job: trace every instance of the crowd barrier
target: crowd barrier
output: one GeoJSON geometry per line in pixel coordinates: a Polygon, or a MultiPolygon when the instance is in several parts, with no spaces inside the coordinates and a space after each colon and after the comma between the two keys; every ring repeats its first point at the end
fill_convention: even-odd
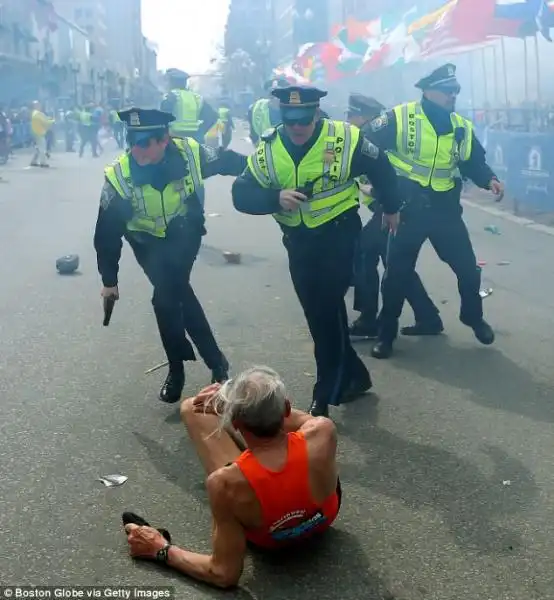
{"type": "Polygon", "coordinates": [[[528,133],[493,130],[489,129],[480,132],[476,132],[487,151],[487,161],[500,179],[505,182],[507,195],[513,198],[524,208],[528,208],[538,212],[554,212],[554,133],[528,133]]]}

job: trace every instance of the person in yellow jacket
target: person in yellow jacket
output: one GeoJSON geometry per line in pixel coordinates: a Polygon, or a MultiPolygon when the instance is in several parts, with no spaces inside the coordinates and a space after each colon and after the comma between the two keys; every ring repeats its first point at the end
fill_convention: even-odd
{"type": "Polygon", "coordinates": [[[455,65],[449,63],[440,67],[415,85],[424,92],[421,100],[400,105],[375,119],[369,127],[368,137],[385,152],[398,174],[404,201],[398,233],[389,239],[387,271],[382,290],[383,307],[381,311],[379,339],[372,352],[374,357],[384,359],[391,356],[398,328],[398,321],[421,246],[428,238],[440,259],[448,264],[457,277],[461,302],[460,321],[472,329],[478,341],[486,345],[492,344],[495,338],[493,329],[483,318],[482,299],[480,295],[480,273],[467,229],[462,217],[461,196],[461,177],[471,179],[480,188],[491,190],[501,200],[503,186],[486,162],[485,151],[475,135],[472,123],[455,112],[456,99],[461,89],[457,79],[455,65]]]}
{"type": "MultiPolygon", "coordinates": [[[[354,309],[360,313],[359,317],[353,322],[350,328],[351,338],[374,339],[378,338],[378,316],[380,289],[379,262],[386,268],[388,233],[382,226],[382,208],[364,177],[360,179],[359,184],[362,202],[371,210],[371,217],[364,226],[361,233],[354,268],[354,309]]],[[[443,329],[438,310],[428,295],[418,274],[414,269],[411,283],[406,291],[406,298],[414,313],[415,325],[402,328],[402,335],[439,335],[443,329]]],[[[368,132],[368,127],[375,117],[385,112],[385,107],[376,100],[361,94],[351,94],[349,98],[348,121],[361,129],[364,134],[368,132]]]]}
{"type": "Polygon", "coordinates": [[[314,343],[317,377],[310,410],[312,415],[327,415],[329,405],[338,405],[361,395],[372,387],[371,375],[350,344],[345,298],[350,283],[355,249],[360,230],[358,188],[355,178],[366,174],[378,193],[383,207],[385,224],[396,229],[400,201],[397,191],[396,175],[386,156],[362,136],[359,129],[345,122],[323,119],[320,115],[320,100],[327,93],[312,87],[291,86],[273,90],[272,94],[279,99],[282,125],[263,134],[258,147],[248,161],[248,169],[233,183],[232,194],[234,206],[238,211],[253,215],[273,215],[283,232],[283,243],[288,253],[291,278],[305,315],[314,343]]]}
{"type": "Polygon", "coordinates": [[[258,143],[263,133],[273,127],[277,127],[281,122],[281,114],[278,99],[272,94],[273,90],[281,88],[287,88],[289,84],[286,78],[280,77],[270,79],[263,87],[269,97],[260,98],[249,107],[248,115],[249,133],[251,141],[255,145],[258,143]]]}
{"type": "Polygon", "coordinates": [[[169,403],[179,402],[185,381],[184,361],[195,360],[195,353],[186,336],[187,332],[212,374],[213,383],[227,380],[229,364],[216,342],[204,312],[190,284],[190,276],[205,230],[204,210],[199,198],[205,179],[215,175],[237,175],[246,168],[246,157],[231,151],[218,151],[199,144],[191,138],[174,139],[169,136],[169,124],[175,119],[172,115],[156,110],[132,108],[118,113],[127,128],[127,142],[130,149],[105,169],[105,178],[94,236],[98,268],[103,284],[102,297],[119,299],[118,276],[123,237],[127,241],[153,287],[152,301],[161,339],[169,364],[169,372],[160,392],[160,400],[169,403]]]}
{"type": "Polygon", "coordinates": [[[54,124],[54,120],[47,117],[43,110],[40,102],[36,101],[32,103],[31,126],[34,140],[35,150],[31,162],[31,166],[38,167],[48,168],[47,155],[48,148],[47,145],[47,135],[54,124]]]}
{"type": "Polygon", "coordinates": [[[218,110],[218,115],[219,117],[217,122],[206,135],[206,144],[207,144],[213,147],[220,147],[227,148],[231,141],[232,135],[232,131],[234,127],[230,109],[227,104],[222,103],[218,110]]]}
{"type": "Polygon", "coordinates": [[[187,137],[195,139],[199,143],[203,143],[207,133],[218,122],[218,113],[205,101],[203,97],[188,88],[189,75],[185,72],[178,69],[169,69],[166,73],[170,89],[161,102],[160,109],[173,115],[175,119],[170,128],[171,135],[175,137],[187,137]]]}

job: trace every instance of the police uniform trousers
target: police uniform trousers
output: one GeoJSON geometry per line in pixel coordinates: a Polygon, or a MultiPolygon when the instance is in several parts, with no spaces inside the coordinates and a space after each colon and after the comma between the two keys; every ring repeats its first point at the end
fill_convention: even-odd
{"type": "Polygon", "coordinates": [[[439,258],[450,266],[457,278],[461,301],[460,320],[466,325],[472,327],[481,323],[483,315],[480,293],[481,276],[466,226],[462,218],[459,188],[454,189],[450,192],[426,194],[422,187],[422,192],[414,194],[403,207],[400,214],[400,223],[396,233],[389,236],[388,262],[382,285],[383,305],[380,320],[380,341],[391,342],[396,337],[398,330],[398,320],[401,314],[407,290],[413,281],[413,275],[419,252],[424,242],[429,239],[439,258]]]}
{"type": "Polygon", "coordinates": [[[182,361],[191,361],[196,360],[194,351],[186,336],[188,334],[208,368],[212,370],[217,369],[224,361],[222,353],[217,344],[203,309],[190,284],[190,275],[200,247],[205,230],[200,223],[192,223],[180,218],[171,221],[165,238],[157,238],[150,236],[135,237],[129,240],[137,260],[154,288],[152,301],[162,343],[170,365],[182,365],[182,361]]]}
{"type": "Polygon", "coordinates": [[[345,296],[350,284],[356,242],[361,229],[361,222],[356,208],[344,213],[332,221],[313,229],[288,227],[282,227],[284,232],[283,243],[288,253],[290,273],[295,290],[304,312],[314,344],[315,359],[317,367],[317,378],[313,393],[313,400],[321,404],[338,405],[342,395],[351,384],[361,382],[369,387],[371,380],[367,369],[352,347],[349,335],[345,296]]]}
{"type": "MultiPolygon", "coordinates": [[[[387,232],[383,228],[383,211],[378,207],[373,213],[371,218],[362,229],[354,265],[354,310],[358,311],[370,325],[372,320],[376,325],[379,305],[380,288],[379,261],[381,260],[385,269],[387,264],[388,242],[387,232]]],[[[439,312],[429,296],[417,272],[413,270],[406,291],[406,299],[413,311],[416,323],[435,323],[439,318],[439,312]]]]}

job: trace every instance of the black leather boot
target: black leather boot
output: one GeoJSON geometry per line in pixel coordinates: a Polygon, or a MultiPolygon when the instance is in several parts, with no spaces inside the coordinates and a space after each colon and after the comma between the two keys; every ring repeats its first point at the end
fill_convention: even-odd
{"type": "Polygon", "coordinates": [[[170,366],[169,372],[164,383],[161,388],[159,397],[162,402],[173,404],[180,401],[185,382],[185,373],[182,363],[179,365],[170,366]]]}

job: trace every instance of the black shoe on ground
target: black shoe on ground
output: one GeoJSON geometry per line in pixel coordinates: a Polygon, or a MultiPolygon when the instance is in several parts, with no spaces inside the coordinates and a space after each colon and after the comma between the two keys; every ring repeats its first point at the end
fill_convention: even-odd
{"type": "Polygon", "coordinates": [[[162,386],[159,397],[162,402],[173,404],[180,401],[185,382],[185,376],[184,369],[179,369],[175,368],[170,370],[163,385],[162,386]]]}
{"type": "Polygon", "coordinates": [[[212,370],[212,378],[211,383],[223,383],[229,379],[229,369],[230,365],[226,358],[223,355],[222,359],[222,363],[216,368],[212,370]]]}
{"type": "Polygon", "coordinates": [[[379,340],[373,348],[371,353],[374,358],[381,359],[388,359],[393,353],[393,342],[379,340]]]}
{"type": "Polygon", "coordinates": [[[495,336],[494,332],[492,328],[486,321],[482,320],[478,325],[472,327],[476,338],[480,342],[485,345],[492,345],[495,340],[495,336]]]}
{"type": "Polygon", "coordinates": [[[437,320],[416,322],[414,325],[401,328],[401,334],[405,336],[436,336],[441,334],[444,330],[443,321],[439,319],[437,320]]]}
{"type": "Polygon", "coordinates": [[[329,415],[328,404],[320,401],[314,400],[311,405],[308,412],[311,416],[316,417],[328,417],[329,415]]]}
{"type": "Polygon", "coordinates": [[[340,401],[339,405],[347,404],[354,401],[369,392],[373,386],[370,375],[362,380],[363,379],[352,380],[343,392],[340,401]]]}
{"type": "Polygon", "coordinates": [[[349,334],[351,338],[366,339],[377,339],[378,335],[378,326],[375,321],[371,322],[367,320],[362,317],[360,317],[353,322],[349,329],[349,334]]]}

